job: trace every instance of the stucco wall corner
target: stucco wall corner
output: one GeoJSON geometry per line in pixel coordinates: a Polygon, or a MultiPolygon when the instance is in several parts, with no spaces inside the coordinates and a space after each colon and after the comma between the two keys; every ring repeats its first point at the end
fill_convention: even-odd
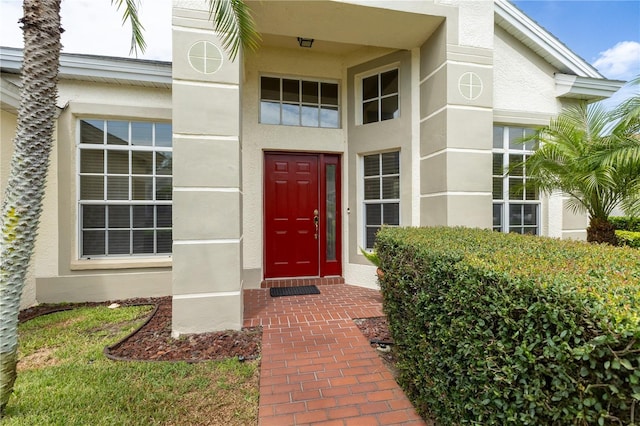
{"type": "Polygon", "coordinates": [[[458,31],[459,37],[459,45],[487,48],[493,48],[494,0],[436,0],[436,4],[447,6],[445,5],[458,7],[459,21],[458,31]]]}

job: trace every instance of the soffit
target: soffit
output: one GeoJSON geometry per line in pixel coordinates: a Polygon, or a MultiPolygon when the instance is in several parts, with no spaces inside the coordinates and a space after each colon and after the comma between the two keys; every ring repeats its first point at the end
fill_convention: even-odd
{"type": "Polygon", "coordinates": [[[332,1],[289,1],[271,0],[267,1],[249,0],[258,31],[263,34],[263,45],[282,47],[297,47],[296,37],[314,38],[313,51],[344,55],[350,53],[364,46],[369,46],[396,49],[409,49],[421,46],[443,21],[442,17],[332,1]]]}
{"type": "Polygon", "coordinates": [[[585,100],[592,102],[602,100],[610,97],[624,85],[624,81],[602,79],[598,79],[558,73],[555,75],[556,89],[556,96],[563,98],[569,98],[585,100]]]}
{"type": "Polygon", "coordinates": [[[19,106],[20,96],[20,90],[18,86],[3,77],[0,80],[0,105],[2,110],[17,114],[17,110],[19,106]]]}
{"type": "MultiPolygon", "coordinates": [[[[59,79],[90,81],[91,82],[130,85],[160,88],[170,88],[172,82],[171,63],[167,62],[121,58],[91,55],[62,53],[60,57],[59,79]]],[[[22,49],[4,47],[0,47],[0,61],[2,72],[19,74],[22,63],[22,49]]]]}

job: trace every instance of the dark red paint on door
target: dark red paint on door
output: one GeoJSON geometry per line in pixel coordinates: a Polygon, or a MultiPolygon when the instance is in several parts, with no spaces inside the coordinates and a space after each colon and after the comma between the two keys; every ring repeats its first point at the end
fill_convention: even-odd
{"type": "Polygon", "coordinates": [[[264,199],[265,229],[265,278],[298,277],[314,277],[341,274],[340,249],[339,188],[339,157],[334,155],[315,154],[265,153],[264,199]],[[331,208],[327,216],[327,205],[331,208]],[[330,175],[327,180],[327,169],[330,175]]]}

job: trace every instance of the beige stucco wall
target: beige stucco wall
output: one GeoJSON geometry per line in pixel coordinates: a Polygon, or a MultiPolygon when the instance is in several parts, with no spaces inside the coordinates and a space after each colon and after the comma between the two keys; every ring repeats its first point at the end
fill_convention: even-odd
{"type": "MultiPolygon", "coordinates": [[[[17,118],[15,114],[0,109],[0,194],[4,194],[8,179],[10,168],[11,157],[13,152],[13,138],[15,137],[16,123],[17,118]]],[[[36,259],[32,258],[30,265],[27,271],[26,277],[21,299],[20,308],[24,309],[37,303],[36,298],[35,273],[36,267],[36,259]]],[[[36,244],[39,244],[37,239],[36,244]]]]}
{"type": "MultiPolygon", "coordinates": [[[[466,11],[460,10],[459,29],[456,20],[446,20],[420,49],[420,143],[419,147],[420,169],[420,226],[466,226],[486,228],[490,226],[491,208],[490,182],[492,109],[493,105],[493,42],[485,38],[493,25],[493,16],[487,2],[470,5],[462,3],[466,11]],[[451,33],[458,34],[459,43],[451,43],[451,33]],[[473,90],[470,94],[468,83],[472,77],[474,84],[473,90]],[[477,31],[476,38],[472,38],[472,31],[477,31]]],[[[459,1],[448,3],[459,5],[459,1]]]]}
{"type": "Polygon", "coordinates": [[[9,173],[9,168],[11,157],[13,150],[13,139],[15,135],[17,115],[5,111],[0,109],[0,185],[0,189],[3,193],[6,186],[9,173]]]}
{"type": "Polygon", "coordinates": [[[243,319],[242,291],[243,287],[242,261],[243,241],[242,217],[243,197],[240,165],[242,153],[240,80],[242,73],[242,57],[233,62],[222,50],[220,37],[212,30],[205,2],[175,2],[172,14],[173,62],[173,106],[172,115],[174,146],[174,200],[173,219],[172,332],[173,336],[225,329],[241,329],[243,319]],[[207,52],[215,54],[217,69],[193,66],[189,59],[192,46],[201,46],[207,42],[207,52]],[[209,166],[190,167],[192,161],[209,166]],[[221,160],[227,163],[226,167],[215,167],[221,160]]]}
{"type": "Polygon", "coordinates": [[[547,63],[530,49],[500,28],[495,26],[495,52],[494,56],[495,66],[494,83],[495,87],[494,106],[495,110],[509,110],[548,114],[556,114],[559,109],[559,102],[556,98],[554,73],[558,71],[547,63]]]}
{"type": "MultiPolygon", "coordinates": [[[[399,51],[348,69],[348,101],[347,106],[348,140],[347,173],[343,173],[348,183],[347,192],[350,194],[346,205],[350,211],[343,223],[348,224],[347,242],[343,244],[348,264],[369,265],[368,261],[359,253],[359,247],[364,245],[364,215],[361,183],[362,175],[362,156],[367,154],[395,150],[400,151],[400,224],[408,224],[412,223],[412,129],[413,113],[412,96],[412,70],[411,51],[399,51]],[[390,69],[396,67],[399,71],[399,118],[363,125],[357,124],[357,111],[361,108],[356,85],[359,78],[372,74],[378,70],[390,69]]],[[[348,269],[345,275],[355,282],[357,276],[350,276],[348,269]]]]}
{"type": "Polygon", "coordinates": [[[457,8],[459,23],[453,27],[453,31],[457,33],[458,38],[454,43],[463,46],[482,48],[492,48],[493,44],[492,33],[494,6],[493,0],[435,0],[435,4],[450,6],[457,8]]]}
{"type": "Polygon", "coordinates": [[[39,234],[36,245],[35,282],[35,294],[38,302],[88,301],[100,301],[145,296],[165,296],[171,294],[171,258],[78,259],[78,213],[76,189],[77,181],[77,131],[79,118],[169,121],[171,117],[171,91],[167,88],[150,88],[81,81],[62,80],[59,84],[59,104],[62,108],[57,123],[56,134],[39,234]]]}

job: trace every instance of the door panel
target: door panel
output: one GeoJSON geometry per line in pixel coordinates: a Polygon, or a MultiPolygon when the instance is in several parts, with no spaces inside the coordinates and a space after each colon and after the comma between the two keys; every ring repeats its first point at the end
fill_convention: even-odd
{"type": "Polygon", "coordinates": [[[318,245],[315,236],[315,225],[313,221],[313,211],[318,208],[318,160],[316,156],[298,155],[266,154],[265,162],[265,277],[318,276],[318,245]]]}
{"type": "Polygon", "coordinates": [[[339,157],[335,155],[311,154],[267,153],[265,157],[264,197],[265,243],[265,278],[300,277],[311,277],[333,275],[341,275],[341,227],[340,206],[340,180],[339,157]],[[317,211],[317,226],[315,215],[317,211]]]}

